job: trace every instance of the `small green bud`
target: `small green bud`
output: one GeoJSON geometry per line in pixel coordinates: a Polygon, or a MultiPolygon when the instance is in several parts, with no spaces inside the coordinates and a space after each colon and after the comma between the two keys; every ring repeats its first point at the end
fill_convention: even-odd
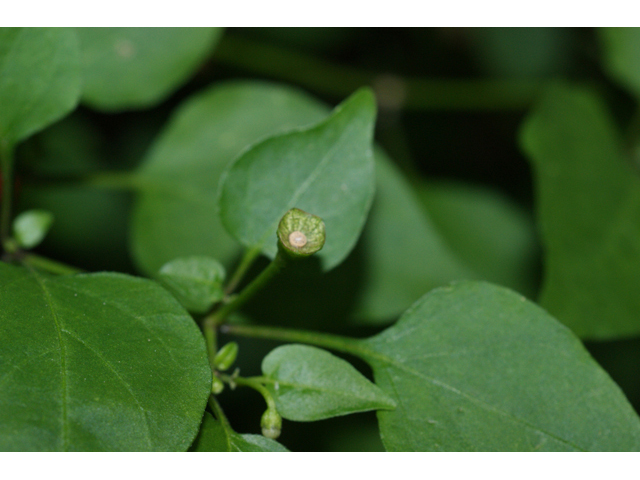
{"type": "Polygon", "coordinates": [[[42,210],[31,210],[20,213],[13,221],[13,234],[15,239],[19,245],[24,248],[32,248],[38,245],[44,238],[48,232],[53,222],[53,216],[50,212],[42,210]]]}
{"type": "Polygon", "coordinates": [[[276,439],[280,436],[281,432],[282,424],[282,418],[275,409],[268,408],[262,416],[261,421],[262,435],[268,438],[276,439]]]}
{"type": "Polygon", "coordinates": [[[217,370],[223,371],[228,369],[235,361],[237,357],[238,351],[238,344],[235,342],[229,342],[220,349],[216,354],[214,358],[214,365],[217,370]]]}
{"type": "Polygon", "coordinates": [[[319,251],[324,245],[326,236],[324,222],[320,217],[305,212],[296,208],[292,208],[283,216],[278,226],[277,233],[279,240],[279,247],[294,257],[303,257],[311,255],[319,251]]]}
{"type": "Polygon", "coordinates": [[[211,392],[216,395],[221,393],[224,389],[224,384],[222,380],[216,375],[213,375],[212,385],[211,392]]]}

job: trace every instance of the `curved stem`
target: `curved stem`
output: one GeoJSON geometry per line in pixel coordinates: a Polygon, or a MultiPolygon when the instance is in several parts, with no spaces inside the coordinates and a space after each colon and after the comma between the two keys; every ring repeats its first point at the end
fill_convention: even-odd
{"type": "Polygon", "coordinates": [[[84,185],[108,189],[130,191],[134,191],[140,189],[141,181],[134,172],[99,172],[82,178],[81,181],[84,185]]]}
{"type": "Polygon", "coordinates": [[[278,274],[287,263],[286,257],[279,251],[274,259],[259,275],[236,296],[231,299],[228,303],[222,305],[220,309],[205,317],[203,324],[203,328],[214,328],[219,325],[232,313],[243,305],[260,290],[266,286],[274,276],[278,274]]]}
{"type": "Polygon", "coordinates": [[[33,253],[24,253],[22,257],[22,261],[24,264],[50,273],[64,275],[83,273],[83,270],[67,265],[33,253]]]}
{"type": "Polygon", "coordinates": [[[204,321],[203,326],[203,331],[205,339],[207,350],[208,358],[212,373],[216,371],[214,360],[217,350],[216,331],[216,327],[209,322],[204,321]]]}
{"type": "Polygon", "coordinates": [[[495,79],[445,79],[409,78],[384,74],[331,63],[317,58],[257,42],[227,33],[217,46],[214,59],[261,75],[284,80],[301,85],[318,93],[343,98],[364,85],[378,85],[381,94],[384,90],[382,85],[392,86],[393,93],[403,98],[398,104],[404,110],[522,110],[529,106],[548,82],[539,80],[495,79]]]}
{"type": "Polygon", "coordinates": [[[219,403],[213,394],[209,398],[208,403],[211,409],[216,417],[222,424],[225,430],[230,429],[230,424],[219,403]]]}
{"type": "Polygon", "coordinates": [[[262,377],[235,377],[227,375],[221,375],[220,378],[224,381],[232,385],[247,386],[259,392],[264,398],[268,408],[272,410],[277,410],[275,401],[269,391],[260,381],[262,377]]]}
{"type": "Polygon", "coordinates": [[[232,293],[241,281],[244,276],[248,270],[261,253],[261,249],[255,246],[254,248],[247,250],[244,254],[236,270],[225,288],[225,293],[228,294],[232,293]]]}

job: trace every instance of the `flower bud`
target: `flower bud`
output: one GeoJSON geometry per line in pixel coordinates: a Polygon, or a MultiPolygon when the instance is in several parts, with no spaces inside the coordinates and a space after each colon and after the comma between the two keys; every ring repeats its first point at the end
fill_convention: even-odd
{"type": "Polygon", "coordinates": [[[323,221],[320,217],[305,212],[296,208],[292,208],[283,216],[278,226],[277,233],[279,240],[279,247],[292,256],[297,257],[303,257],[311,255],[322,249],[325,242],[325,226],[323,221]]]}
{"type": "Polygon", "coordinates": [[[224,389],[224,384],[222,380],[216,375],[213,375],[212,383],[212,387],[211,389],[212,393],[216,395],[221,393],[224,389]]]}
{"type": "Polygon", "coordinates": [[[216,354],[213,361],[214,365],[217,370],[223,371],[228,369],[235,361],[237,357],[238,351],[238,344],[235,342],[229,342],[220,349],[216,354]]]}
{"type": "Polygon", "coordinates": [[[268,408],[262,416],[261,421],[262,435],[268,438],[276,439],[280,436],[281,432],[282,424],[282,418],[275,409],[268,408]]]}

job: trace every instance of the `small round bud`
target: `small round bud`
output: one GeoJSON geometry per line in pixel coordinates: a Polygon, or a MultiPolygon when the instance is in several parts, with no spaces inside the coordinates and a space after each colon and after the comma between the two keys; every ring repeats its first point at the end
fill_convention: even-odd
{"type": "Polygon", "coordinates": [[[294,257],[307,256],[314,254],[324,246],[325,240],[325,227],[324,223],[320,217],[308,213],[296,208],[292,208],[283,216],[278,226],[277,235],[278,235],[280,248],[294,257]]]}
{"type": "Polygon", "coordinates": [[[221,393],[224,389],[224,384],[222,381],[218,376],[214,375],[212,381],[212,387],[211,389],[212,393],[216,395],[221,393]]]}
{"type": "Polygon", "coordinates": [[[281,432],[282,424],[282,418],[275,409],[268,408],[262,416],[261,421],[262,435],[268,438],[276,439],[280,436],[281,432]]]}
{"type": "Polygon", "coordinates": [[[214,358],[214,365],[217,370],[223,371],[228,369],[235,361],[237,357],[238,351],[238,344],[235,342],[229,342],[222,347],[216,354],[214,358]]]}

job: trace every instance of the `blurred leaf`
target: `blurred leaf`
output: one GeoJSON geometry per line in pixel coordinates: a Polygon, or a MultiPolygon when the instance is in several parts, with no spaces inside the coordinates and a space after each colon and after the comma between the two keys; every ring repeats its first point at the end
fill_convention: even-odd
{"type": "Polygon", "coordinates": [[[105,132],[100,130],[96,124],[83,110],[76,110],[71,114],[21,144],[18,151],[19,162],[25,169],[39,177],[52,178],[70,176],[80,176],[102,169],[101,161],[108,147],[105,132]]]}
{"type": "Polygon", "coordinates": [[[382,439],[387,449],[393,451],[636,451],[640,448],[640,420],[618,387],[597,364],[574,335],[543,310],[519,295],[504,288],[477,282],[463,282],[432,291],[408,310],[396,324],[378,335],[356,345],[373,368],[376,383],[399,404],[394,411],[378,411],[382,439]]]}
{"type": "Polygon", "coordinates": [[[545,277],[540,303],[581,337],[604,339],[640,333],[640,298],[637,287],[640,280],[640,178],[623,153],[621,141],[606,108],[590,90],[558,86],[550,91],[525,122],[522,132],[522,144],[531,161],[536,174],[539,220],[545,252],[545,277]]]}
{"type": "Polygon", "coordinates": [[[437,182],[431,181],[420,187],[418,192],[426,207],[429,216],[438,230],[457,257],[459,258],[483,279],[509,287],[531,298],[535,296],[535,257],[537,250],[533,220],[529,215],[495,190],[458,182],[437,182]]]}
{"type": "Polygon", "coordinates": [[[532,28],[515,28],[511,27],[499,28],[477,28],[471,29],[467,32],[470,38],[469,46],[474,53],[474,59],[488,75],[498,77],[542,77],[566,73],[573,60],[574,30],[567,28],[536,27],[532,28]]]}
{"type": "Polygon", "coordinates": [[[97,109],[108,111],[148,107],[163,100],[189,78],[206,58],[222,34],[222,29],[218,28],[77,28],[81,47],[84,78],[83,102],[97,109]]]}
{"type": "Polygon", "coordinates": [[[206,313],[214,303],[222,299],[224,295],[222,286],[225,276],[225,269],[217,260],[207,257],[190,256],[178,258],[164,265],[158,273],[158,279],[167,289],[173,293],[180,302],[187,310],[197,313],[206,313]]]}
{"type": "Polygon", "coordinates": [[[54,277],[23,268],[0,263],[0,380],[0,450],[25,451],[61,450],[102,451],[161,451],[186,450],[195,437],[211,386],[211,372],[202,335],[191,318],[168,293],[151,281],[112,273],[54,277]]]}
{"type": "Polygon", "coordinates": [[[314,421],[359,412],[377,409],[394,409],[396,404],[388,396],[356,370],[351,364],[319,348],[302,345],[284,345],[273,350],[264,359],[262,365],[263,374],[274,382],[266,384],[276,403],[278,412],[284,418],[296,421],[314,421]]]}
{"type": "Polygon", "coordinates": [[[326,115],[325,109],[313,100],[292,88],[257,82],[238,82],[216,86],[190,99],[178,109],[161,135],[152,148],[138,172],[141,185],[132,220],[131,247],[133,257],[141,270],[153,276],[163,264],[177,257],[195,255],[212,256],[228,267],[240,250],[239,245],[228,235],[218,219],[217,206],[218,185],[222,171],[246,147],[266,136],[318,121],[326,115]]]}
{"type": "Polygon", "coordinates": [[[230,233],[248,248],[257,248],[272,259],[277,251],[276,230],[281,217],[291,208],[295,207],[320,217],[326,225],[327,239],[323,249],[316,254],[321,260],[324,270],[329,270],[339,264],[353,248],[365,222],[374,192],[374,169],[371,146],[375,116],[375,103],[371,90],[364,89],[358,91],[337,107],[329,118],[315,126],[269,138],[247,150],[232,164],[223,177],[219,203],[222,222],[230,233]]]}
{"type": "Polygon", "coordinates": [[[461,262],[434,224],[425,213],[410,185],[404,178],[399,170],[381,150],[376,150],[376,195],[362,240],[365,260],[365,276],[364,283],[355,312],[356,319],[363,323],[371,324],[387,322],[402,312],[425,293],[433,288],[446,284],[455,279],[474,279],[477,275],[461,262]]]}
{"type": "Polygon", "coordinates": [[[38,187],[24,187],[19,204],[21,209],[41,208],[51,212],[55,219],[48,234],[41,244],[42,249],[55,252],[55,256],[83,269],[96,270],[102,269],[111,271],[130,269],[126,247],[126,232],[129,203],[127,195],[122,192],[99,190],[88,188],[64,186],[38,187]]]}
{"type": "Polygon", "coordinates": [[[63,28],[0,28],[0,103],[2,110],[0,117],[0,141],[6,145],[13,145],[58,120],[75,108],[79,99],[81,77],[78,44],[75,33],[71,29],[63,28]]]}
{"type": "Polygon", "coordinates": [[[53,215],[50,212],[42,210],[28,210],[18,215],[13,222],[13,234],[15,239],[20,246],[27,249],[37,246],[45,237],[54,219],[53,215]]]}
{"type": "Polygon", "coordinates": [[[606,72],[640,100],[640,29],[634,28],[609,27],[599,29],[600,38],[603,45],[603,65],[606,72]]]}
{"type": "Polygon", "coordinates": [[[289,452],[286,448],[276,441],[265,437],[261,435],[247,434],[238,434],[232,430],[230,426],[222,422],[217,420],[209,413],[205,412],[200,432],[193,445],[190,450],[197,452],[289,452]]]}

